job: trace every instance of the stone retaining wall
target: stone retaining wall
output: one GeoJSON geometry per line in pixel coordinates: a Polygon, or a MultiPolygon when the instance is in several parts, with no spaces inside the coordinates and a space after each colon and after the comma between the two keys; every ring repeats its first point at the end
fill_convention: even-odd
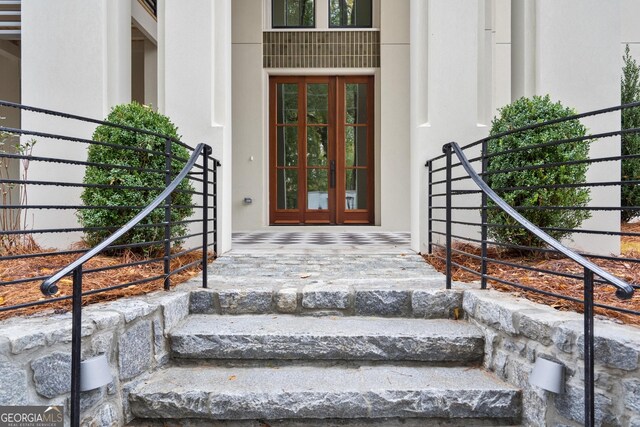
{"type": "MultiPolygon", "coordinates": [[[[148,373],[157,369],[168,362],[169,357],[166,333],[189,313],[189,292],[184,290],[158,293],[94,305],[83,309],[82,336],[82,359],[101,354],[106,354],[114,381],[105,387],[81,393],[81,415],[82,425],[99,427],[103,426],[122,425],[130,420],[127,400],[128,390],[148,373]]],[[[71,357],[71,314],[49,315],[10,319],[0,323],[0,405],[64,405],[66,417],[64,425],[68,425],[71,357]]]]}
{"type": "MultiPolygon", "coordinates": [[[[523,424],[534,426],[583,426],[584,409],[583,318],[582,314],[558,311],[550,307],[495,291],[466,290],[463,299],[463,307],[470,321],[480,327],[485,332],[485,366],[507,381],[523,390],[523,424]],[[528,384],[528,377],[537,356],[563,363],[566,368],[566,388],[564,393],[556,395],[528,384]]],[[[596,425],[640,427],[640,372],[639,365],[640,343],[640,328],[620,325],[609,320],[595,319],[595,351],[596,425]]]]}
{"type": "MultiPolygon", "coordinates": [[[[494,291],[469,290],[466,285],[451,293],[440,289],[417,290],[414,283],[394,289],[359,289],[351,285],[345,288],[312,284],[303,287],[277,286],[271,288],[235,289],[224,287],[202,291],[197,279],[174,290],[94,305],[83,309],[82,354],[84,359],[103,353],[107,355],[114,381],[107,386],[82,394],[82,421],[87,426],[121,425],[131,420],[128,404],[128,390],[169,361],[167,333],[191,311],[236,314],[252,312],[274,313],[358,315],[383,315],[415,317],[447,317],[460,301],[470,322],[478,326],[486,334],[484,366],[523,391],[523,424],[535,426],[580,426],[583,414],[583,323],[582,314],[559,312],[549,307],[494,291]],[[528,377],[537,356],[562,362],[567,368],[566,393],[557,396],[529,385],[528,377]]],[[[64,405],[68,415],[71,353],[71,315],[47,315],[0,321],[0,405],[64,405]]],[[[599,425],[640,427],[640,328],[621,325],[606,320],[596,319],[596,415],[599,425]]]]}

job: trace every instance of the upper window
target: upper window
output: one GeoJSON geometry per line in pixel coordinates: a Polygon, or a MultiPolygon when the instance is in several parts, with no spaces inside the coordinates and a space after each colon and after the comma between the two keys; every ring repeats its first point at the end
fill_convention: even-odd
{"type": "Polygon", "coordinates": [[[368,28],[372,27],[372,0],[330,0],[329,5],[329,27],[358,28],[368,28]]]}
{"type": "Polygon", "coordinates": [[[272,28],[311,28],[315,27],[315,7],[314,0],[272,0],[272,28]]]}

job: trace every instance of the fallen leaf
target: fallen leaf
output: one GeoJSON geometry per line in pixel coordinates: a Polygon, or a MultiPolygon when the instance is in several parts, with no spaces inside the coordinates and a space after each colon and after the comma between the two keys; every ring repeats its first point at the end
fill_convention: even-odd
{"type": "Polygon", "coordinates": [[[307,278],[311,277],[311,274],[305,273],[304,273],[300,275],[300,278],[307,278]]]}
{"type": "Polygon", "coordinates": [[[234,375],[233,375],[229,377],[229,380],[232,381],[236,380],[238,378],[234,375]]]}

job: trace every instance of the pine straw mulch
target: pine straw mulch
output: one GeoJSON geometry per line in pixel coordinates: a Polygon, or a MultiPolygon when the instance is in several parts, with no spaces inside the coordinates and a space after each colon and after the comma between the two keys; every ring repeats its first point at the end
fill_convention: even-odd
{"type": "MultiPolygon", "coordinates": [[[[24,258],[12,260],[3,260],[0,264],[0,282],[43,276],[50,276],[79,257],[78,253],[69,255],[53,255],[31,258],[24,258]]],[[[102,289],[117,285],[163,275],[163,261],[83,274],[83,291],[102,289]]],[[[41,279],[28,282],[0,287],[0,308],[39,301],[47,300],[40,291],[41,279]]],[[[98,302],[115,300],[119,298],[145,294],[163,289],[163,280],[159,279],[128,287],[121,288],[83,297],[83,306],[98,302]]],[[[63,313],[71,310],[71,299],[5,311],[0,311],[0,320],[15,316],[32,314],[52,310],[56,313],[63,313]]],[[[85,270],[131,263],[146,260],[143,256],[130,252],[118,256],[98,255],[83,265],[85,270]]],[[[201,273],[201,266],[197,264],[171,276],[171,286],[173,287],[201,273]]],[[[202,251],[193,251],[171,259],[171,271],[202,258],[202,251]]],[[[72,296],[72,281],[69,275],[58,282],[59,291],[54,297],[72,296]]],[[[54,253],[55,251],[43,250],[32,244],[30,248],[23,249],[21,255],[32,253],[54,253]]],[[[213,259],[213,254],[209,253],[209,260],[213,259]]]]}
{"type": "MultiPolygon", "coordinates": [[[[488,275],[532,288],[582,300],[584,289],[582,280],[562,277],[546,273],[536,272],[495,263],[487,263],[488,275]]],[[[583,276],[583,269],[571,260],[538,256],[534,257],[498,251],[492,247],[489,251],[489,257],[535,268],[583,276]]],[[[530,291],[517,288],[488,280],[488,287],[499,291],[511,293],[555,308],[559,310],[583,312],[583,304],[530,291]]],[[[623,259],[617,261],[590,259],[596,264],[629,284],[640,285],[640,263],[627,261],[623,259]]],[[[615,298],[615,287],[596,283],[594,291],[595,302],[601,304],[640,312],[640,290],[636,290],[632,299],[625,301],[615,298]]],[[[640,236],[622,236],[621,241],[622,256],[626,258],[640,259],[640,236]]],[[[596,307],[595,313],[629,324],[640,325],[640,316],[596,307]]],[[[480,260],[454,252],[452,256],[453,262],[476,271],[480,271],[480,260]]],[[[424,259],[441,272],[445,272],[444,251],[440,250],[431,255],[423,255],[424,259]]],[[[479,281],[479,276],[452,265],[453,280],[464,282],[479,281]]],[[[480,248],[471,244],[456,243],[453,248],[475,255],[480,255],[480,248]]],[[[621,225],[623,232],[640,232],[640,223],[621,225]]]]}

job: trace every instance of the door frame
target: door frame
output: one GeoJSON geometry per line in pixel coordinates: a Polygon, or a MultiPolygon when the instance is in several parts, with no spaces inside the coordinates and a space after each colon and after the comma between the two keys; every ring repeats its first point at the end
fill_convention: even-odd
{"type": "Polygon", "coordinates": [[[269,218],[269,225],[375,225],[375,122],[375,75],[268,75],[268,105],[269,117],[267,121],[269,142],[268,182],[269,218]],[[327,144],[328,148],[328,159],[326,168],[331,181],[330,167],[332,158],[336,162],[335,186],[328,185],[328,210],[307,210],[307,172],[309,168],[306,161],[307,143],[307,118],[305,114],[299,114],[297,126],[298,130],[298,210],[277,209],[277,101],[277,86],[281,83],[296,83],[305,90],[298,90],[298,108],[307,108],[306,83],[327,83],[329,87],[328,124],[327,144]],[[337,120],[345,117],[345,83],[364,83],[368,84],[367,97],[367,159],[366,163],[367,177],[367,209],[359,209],[345,210],[346,197],[337,197],[340,193],[337,189],[344,189],[341,194],[346,195],[345,139],[340,137],[345,134],[345,120],[337,120]]]}

